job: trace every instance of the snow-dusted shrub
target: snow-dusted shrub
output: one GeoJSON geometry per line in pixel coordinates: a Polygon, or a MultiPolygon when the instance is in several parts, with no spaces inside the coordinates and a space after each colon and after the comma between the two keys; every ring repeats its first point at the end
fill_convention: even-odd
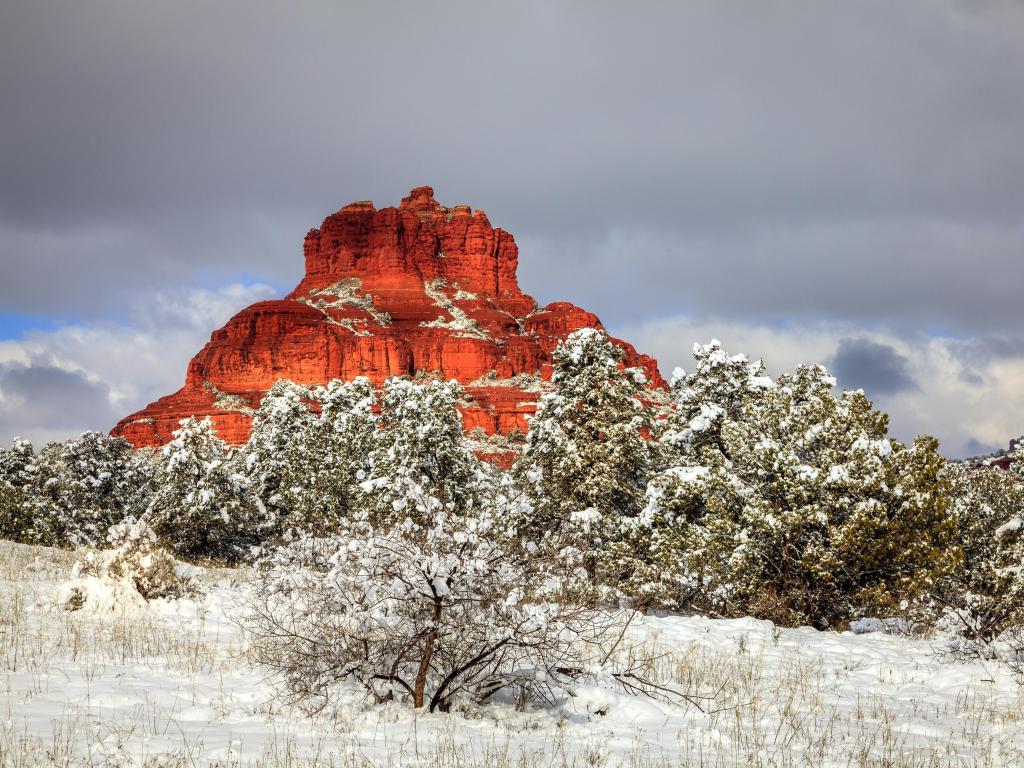
{"type": "Polygon", "coordinates": [[[61,443],[49,442],[36,453],[30,444],[27,449],[31,456],[30,462],[24,465],[24,475],[26,480],[21,486],[22,509],[24,517],[30,523],[22,540],[25,543],[56,547],[78,546],[76,520],[61,502],[62,488],[59,459],[61,452],[61,443]]]}
{"type": "Polygon", "coordinates": [[[369,470],[370,453],[377,435],[378,418],[373,410],[377,402],[372,383],[364,376],[349,382],[335,380],[314,390],[314,397],[320,409],[319,419],[309,428],[307,440],[301,445],[304,461],[290,477],[293,486],[302,489],[294,504],[294,524],[313,531],[330,531],[362,503],[361,483],[369,470]]]}
{"type": "Polygon", "coordinates": [[[276,537],[290,529],[325,534],[333,531],[361,499],[360,482],[365,478],[377,422],[373,409],[376,401],[373,386],[367,378],[359,377],[350,383],[335,380],[324,386],[308,389],[287,380],[279,380],[269,390],[256,414],[249,440],[241,450],[246,478],[251,494],[263,504],[273,528],[266,533],[276,537]]]}
{"type": "Polygon", "coordinates": [[[26,503],[31,494],[36,470],[34,451],[31,443],[16,437],[10,449],[0,449],[0,537],[14,541],[25,543],[37,543],[38,534],[35,528],[31,507],[26,503]]]}
{"type": "Polygon", "coordinates": [[[717,342],[694,348],[697,368],[689,377],[677,371],[673,386],[677,407],[660,439],[671,452],[671,467],[653,477],[647,489],[648,506],[642,519],[663,558],[678,557],[705,608],[726,614],[759,616],[783,623],[833,627],[858,616],[891,616],[905,603],[919,598],[956,563],[955,516],[949,510],[949,484],[935,439],[920,438],[908,447],[887,436],[887,420],[860,391],[833,394],[834,380],[822,366],[804,366],[774,382],[765,375],[762,363],[726,354],[717,342]]]}
{"type": "Polygon", "coordinates": [[[147,505],[153,471],[150,461],[125,440],[94,432],[86,432],[77,439],[62,444],[57,457],[58,501],[59,513],[64,520],[64,537],[67,544],[96,546],[103,542],[109,529],[127,517],[140,515],[147,505]]]}
{"type": "Polygon", "coordinates": [[[157,535],[144,520],[130,518],[110,529],[108,536],[109,549],[87,551],[81,560],[75,564],[72,575],[75,580],[63,588],[65,596],[61,604],[70,610],[87,606],[91,595],[120,595],[123,603],[123,596],[133,589],[144,601],[162,598],[175,599],[193,594],[198,591],[198,585],[186,566],[181,566],[168,551],[159,547],[157,535]],[[98,580],[102,585],[96,585],[93,580],[98,580]]]}
{"type": "Polygon", "coordinates": [[[281,673],[292,697],[311,706],[324,703],[336,685],[347,682],[361,688],[372,702],[397,701],[444,712],[457,702],[482,702],[500,692],[510,695],[513,690],[533,694],[582,674],[598,642],[606,638],[614,621],[579,602],[558,602],[571,586],[543,561],[515,548],[500,529],[499,517],[485,510],[462,516],[433,506],[426,513],[377,526],[368,520],[348,521],[339,535],[326,538],[302,538],[260,560],[249,623],[255,661],[281,673]]]}
{"type": "Polygon", "coordinates": [[[249,439],[242,450],[248,486],[253,495],[261,500],[270,518],[283,519],[292,513],[295,491],[289,481],[306,467],[302,461],[308,438],[308,433],[316,417],[310,409],[312,394],[310,390],[288,380],[279,380],[273,384],[263,398],[253,420],[249,439]]]}
{"type": "Polygon", "coordinates": [[[1006,631],[1002,636],[1004,650],[1002,659],[1014,674],[1019,684],[1024,685],[1024,624],[1017,624],[1006,631]]]}
{"type": "Polygon", "coordinates": [[[643,507],[646,481],[656,465],[655,445],[645,438],[651,428],[650,411],[642,402],[644,375],[641,370],[622,367],[623,352],[603,331],[587,328],[572,333],[554,352],[553,391],[542,396],[532,420],[523,453],[514,471],[529,500],[528,512],[517,521],[523,538],[541,545],[547,538],[568,539],[587,555],[587,568],[597,582],[644,603],[661,602],[664,571],[650,559],[645,536],[638,536],[635,523],[643,507]]]}
{"type": "Polygon", "coordinates": [[[261,502],[250,494],[245,477],[238,471],[225,443],[219,439],[209,418],[201,420],[189,417],[174,434],[174,439],[162,449],[163,461],[154,480],[156,488],[146,512],[146,519],[156,532],[161,542],[177,556],[188,559],[205,558],[234,561],[246,556],[263,541],[273,524],[261,502]]]}
{"type": "Polygon", "coordinates": [[[994,468],[969,468],[951,464],[947,471],[953,486],[954,509],[958,522],[958,539],[961,558],[955,569],[936,584],[931,595],[943,612],[942,625],[961,637],[960,652],[986,655],[990,646],[1016,627],[1024,626],[1024,483],[1019,475],[994,468]]]}

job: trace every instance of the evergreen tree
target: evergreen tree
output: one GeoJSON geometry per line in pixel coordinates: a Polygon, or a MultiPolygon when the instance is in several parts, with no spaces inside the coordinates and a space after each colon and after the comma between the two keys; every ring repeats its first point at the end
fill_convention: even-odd
{"type": "Polygon", "coordinates": [[[1018,474],[994,468],[951,465],[947,471],[953,489],[954,507],[958,522],[958,537],[962,558],[955,570],[935,585],[932,594],[944,614],[942,624],[964,638],[964,650],[981,652],[1008,629],[1024,625],[1024,483],[1018,474]]]}
{"type": "Polygon", "coordinates": [[[269,517],[276,521],[282,521],[292,513],[296,501],[297,489],[289,482],[300,478],[308,468],[303,460],[310,438],[310,434],[315,418],[309,406],[314,394],[308,389],[283,378],[274,383],[264,397],[254,418],[250,435],[243,452],[249,489],[263,504],[269,517]],[[302,464],[301,471],[296,471],[295,462],[302,464]]]}
{"type": "Polygon", "coordinates": [[[37,479],[39,472],[35,452],[31,443],[21,438],[14,438],[10,449],[0,449],[0,537],[23,543],[50,543],[48,531],[40,530],[30,500],[36,495],[37,479]]]}
{"type": "Polygon", "coordinates": [[[694,345],[693,354],[696,365],[694,372],[688,376],[681,368],[674,371],[671,385],[675,407],[672,417],[661,426],[661,442],[692,455],[701,455],[705,466],[718,466],[725,458],[722,430],[726,423],[734,427],[745,422],[744,409],[764,391],[774,387],[774,382],[766,375],[763,361],[751,361],[743,354],[728,356],[717,339],[707,345],[694,345]]]}
{"type": "Polygon", "coordinates": [[[645,376],[639,369],[625,369],[622,364],[623,353],[603,331],[587,328],[574,332],[554,351],[553,391],[542,396],[532,420],[524,451],[515,469],[531,505],[520,522],[520,535],[539,544],[545,541],[572,546],[586,554],[590,573],[599,581],[647,601],[643,588],[653,573],[645,542],[637,536],[636,520],[643,507],[646,480],[655,463],[653,447],[645,437],[651,430],[650,411],[642,401],[645,376]]]}
{"type": "Polygon", "coordinates": [[[210,418],[199,420],[191,417],[182,421],[181,428],[174,433],[174,439],[162,449],[164,460],[157,474],[155,492],[148,507],[147,520],[165,544],[180,557],[237,560],[264,538],[271,522],[261,504],[249,494],[244,476],[235,470],[225,443],[219,439],[210,418]]]}
{"type": "Polygon", "coordinates": [[[152,472],[151,463],[125,440],[94,432],[86,432],[77,439],[61,443],[48,443],[37,455],[28,441],[16,440],[10,450],[0,452],[0,486],[4,488],[0,505],[0,528],[4,536],[28,543],[62,547],[95,546],[104,541],[108,528],[130,515],[138,515],[146,506],[152,472]]]}
{"type": "Polygon", "coordinates": [[[461,415],[456,407],[462,395],[462,388],[456,381],[415,383],[406,379],[393,378],[386,381],[379,422],[381,427],[373,436],[374,445],[369,455],[369,471],[361,485],[375,521],[399,520],[408,517],[418,520],[441,511],[464,514],[482,502],[486,471],[464,440],[461,415]]]}
{"type": "Polygon", "coordinates": [[[56,464],[56,484],[51,484],[53,513],[57,517],[65,546],[98,546],[105,540],[108,529],[128,517],[141,515],[147,505],[153,471],[151,463],[125,440],[94,432],[85,432],[78,439],[61,444],[55,452],[56,464]]]}
{"type": "Polygon", "coordinates": [[[337,530],[342,521],[351,516],[364,501],[360,483],[368,477],[371,451],[375,444],[378,418],[373,411],[376,401],[373,386],[367,378],[359,377],[352,382],[332,381],[325,387],[317,387],[311,394],[319,409],[319,416],[308,423],[300,438],[293,442],[284,465],[282,477],[282,494],[286,496],[289,516],[281,521],[282,529],[296,528],[321,534],[337,530]]]}
{"type": "Polygon", "coordinates": [[[32,478],[32,482],[24,487],[26,491],[24,504],[25,512],[32,522],[31,543],[57,547],[77,546],[78,539],[75,535],[74,520],[61,503],[61,462],[62,444],[55,442],[48,442],[34,456],[32,478]]]}
{"type": "Polygon", "coordinates": [[[861,391],[833,395],[834,380],[822,366],[803,366],[774,383],[763,374],[763,365],[725,354],[718,343],[695,347],[696,373],[677,378],[674,387],[678,408],[661,440],[673,451],[672,467],[651,478],[645,520],[666,561],[675,550],[686,582],[714,609],[729,614],[754,614],[789,624],[811,623],[827,628],[864,612],[891,612],[922,594],[955,563],[954,517],[949,514],[948,483],[943,474],[945,464],[932,438],[920,438],[908,448],[887,436],[887,417],[875,410],[861,391]]]}

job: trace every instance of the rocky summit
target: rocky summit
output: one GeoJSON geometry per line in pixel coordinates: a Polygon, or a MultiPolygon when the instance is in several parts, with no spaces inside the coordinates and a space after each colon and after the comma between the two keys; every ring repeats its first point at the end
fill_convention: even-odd
{"type": "MultiPolygon", "coordinates": [[[[365,375],[378,385],[391,376],[455,378],[466,387],[462,412],[466,430],[483,440],[485,432],[497,453],[503,449],[502,438],[527,429],[527,420],[551,376],[551,356],[558,343],[578,328],[601,327],[597,316],[564,301],[542,307],[520,289],[517,279],[518,250],[511,233],[492,227],[485,212],[462,205],[448,208],[435,201],[431,187],[418,187],[396,207],[376,209],[371,202],[350,203],[305,236],[305,277],[285,299],[259,302],[237,313],[189,363],[184,387],[118,422],[112,432],[141,447],[166,444],[183,418],[210,416],[223,439],[238,444],[247,438],[253,414],[266,390],[282,377],[308,386],[365,375]]],[[[642,367],[653,390],[666,387],[654,360],[619,340],[627,365],[642,367]]]]}

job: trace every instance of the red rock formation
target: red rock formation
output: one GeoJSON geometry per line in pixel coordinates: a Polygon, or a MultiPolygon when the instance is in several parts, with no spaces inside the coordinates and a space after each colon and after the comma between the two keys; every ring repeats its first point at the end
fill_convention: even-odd
{"type": "MultiPolygon", "coordinates": [[[[551,354],[560,340],[581,327],[601,327],[596,316],[564,301],[542,308],[519,288],[516,273],[519,252],[510,233],[491,226],[485,213],[465,206],[445,208],[434,199],[431,187],[418,187],[395,208],[375,209],[370,202],[350,203],[307,234],[304,243],[306,275],[284,300],[258,302],[235,315],[190,362],[184,388],[123,419],[112,431],[140,447],[167,443],[182,418],[192,415],[212,417],[221,436],[232,444],[246,440],[253,410],[274,381],[285,377],[305,385],[365,375],[379,385],[389,376],[430,374],[459,380],[467,390],[463,411],[467,432],[481,427],[487,434],[525,432],[537,398],[551,372],[551,354]]],[[[626,354],[626,365],[643,367],[654,387],[665,387],[654,360],[619,341],[626,354]]]]}

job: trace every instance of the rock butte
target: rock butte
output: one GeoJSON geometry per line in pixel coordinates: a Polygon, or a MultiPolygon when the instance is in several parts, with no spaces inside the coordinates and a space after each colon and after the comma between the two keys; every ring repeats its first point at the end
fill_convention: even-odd
{"type": "MultiPolygon", "coordinates": [[[[461,204],[449,209],[435,201],[431,187],[418,187],[396,207],[376,210],[371,202],[354,202],[328,217],[304,238],[305,277],[285,299],[259,302],[237,313],[189,363],[184,387],[120,421],[112,431],[139,447],[163,445],[186,416],[211,417],[220,436],[232,444],[246,441],[253,412],[270,386],[281,377],[308,385],[366,375],[377,385],[395,375],[430,375],[457,380],[466,387],[462,412],[467,433],[504,436],[527,430],[527,419],[551,374],[551,355],[558,343],[576,329],[602,326],[595,315],[563,301],[542,308],[519,288],[516,273],[519,252],[511,234],[492,227],[485,213],[461,204]]],[[[626,354],[625,365],[643,368],[653,389],[666,388],[655,360],[616,339],[626,354]]],[[[494,454],[508,453],[500,439],[491,439],[494,454]]],[[[486,444],[479,444],[481,454],[489,453],[486,444]]]]}

